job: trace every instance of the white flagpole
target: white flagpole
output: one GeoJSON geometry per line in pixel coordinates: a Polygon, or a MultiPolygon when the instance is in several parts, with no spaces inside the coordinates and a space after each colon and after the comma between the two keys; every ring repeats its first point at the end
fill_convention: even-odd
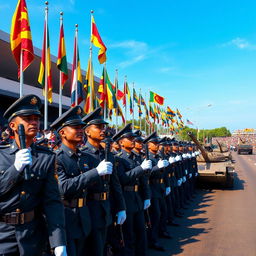
{"type": "Polygon", "coordinates": [[[23,85],[24,81],[23,72],[23,50],[21,50],[20,55],[20,99],[23,95],[23,85]]]}
{"type": "Polygon", "coordinates": [[[115,95],[116,101],[116,134],[118,131],[118,110],[119,112],[118,107],[118,102],[117,98],[118,88],[118,69],[116,69],[116,76],[115,80],[116,82],[116,86],[115,90],[116,88],[115,92],[116,91],[115,95]]]}
{"type": "Polygon", "coordinates": [[[75,47],[76,57],[75,63],[76,71],[76,84],[75,89],[76,87],[75,94],[75,104],[77,107],[78,103],[78,24],[76,24],[75,27],[75,33],[76,43],[75,47]]]}
{"type": "MultiPolygon", "coordinates": [[[[60,71],[59,74],[59,116],[63,115],[62,114],[62,71],[60,71]]],[[[63,12],[60,12],[60,30],[63,24],[63,12]]]]}
{"type": "Polygon", "coordinates": [[[133,83],[133,87],[132,100],[132,106],[133,110],[132,119],[132,128],[134,131],[134,81],[133,83]]]}
{"type": "Polygon", "coordinates": [[[127,87],[127,76],[125,76],[125,90],[124,94],[125,100],[125,126],[127,123],[127,99],[126,95],[127,87]]]}
{"type": "MultiPolygon", "coordinates": [[[[140,109],[142,112],[141,103],[141,87],[140,89],[139,96],[139,101],[140,109]]],[[[141,114],[143,113],[139,113],[139,119],[140,131],[141,129],[141,114]]]]}
{"type": "Polygon", "coordinates": [[[45,39],[45,75],[45,86],[44,91],[45,89],[44,110],[44,130],[47,130],[48,126],[48,64],[47,66],[48,60],[48,44],[47,46],[48,38],[48,1],[46,1],[45,4],[46,5],[45,10],[45,34],[46,32],[45,39]]]}
{"type": "Polygon", "coordinates": [[[88,74],[88,78],[90,77],[90,81],[88,81],[88,85],[90,88],[90,105],[89,110],[90,112],[94,110],[94,106],[96,109],[97,104],[97,100],[95,96],[95,102],[93,102],[93,96],[95,92],[94,91],[94,87],[93,89],[92,85],[94,82],[94,78],[92,70],[92,44],[91,40],[92,34],[92,23],[93,15],[94,11],[92,9],[91,11],[91,27],[90,44],[90,58],[89,56],[90,60],[90,76],[88,74]],[[93,82],[92,80],[93,78],[93,82]]]}

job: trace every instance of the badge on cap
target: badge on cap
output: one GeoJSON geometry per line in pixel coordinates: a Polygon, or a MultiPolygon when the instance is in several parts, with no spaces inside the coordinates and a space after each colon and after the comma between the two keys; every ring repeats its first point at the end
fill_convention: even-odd
{"type": "Polygon", "coordinates": [[[77,113],[77,115],[80,115],[82,113],[81,108],[78,108],[77,113]]]}
{"type": "Polygon", "coordinates": [[[30,102],[30,104],[35,105],[36,105],[38,101],[36,97],[33,97],[30,102]]]}

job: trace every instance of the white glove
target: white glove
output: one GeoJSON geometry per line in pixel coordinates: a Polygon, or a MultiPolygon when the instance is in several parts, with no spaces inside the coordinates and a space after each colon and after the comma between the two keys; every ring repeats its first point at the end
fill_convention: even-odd
{"type": "Polygon", "coordinates": [[[152,162],[153,161],[149,160],[144,159],[144,160],[140,166],[141,166],[143,170],[147,170],[152,169],[152,162]]]}
{"type": "Polygon", "coordinates": [[[192,153],[192,157],[195,157],[196,156],[194,152],[192,153]]]}
{"type": "Polygon", "coordinates": [[[185,154],[182,154],[182,158],[186,159],[187,158],[187,154],[183,153],[185,154]]]}
{"type": "Polygon", "coordinates": [[[188,171],[186,169],[185,172],[186,176],[188,173],[188,171]]]}
{"type": "Polygon", "coordinates": [[[176,162],[176,161],[175,157],[170,157],[169,160],[170,165],[171,164],[176,162]]]}
{"type": "Polygon", "coordinates": [[[186,177],[184,176],[182,180],[183,180],[183,183],[187,182],[186,181],[186,177]]]}
{"type": "Polygon", "coordinates": [[[55,256],[67,256],[66,247],[67,246],[57,246],[56,248],[55,246],[54,252],[55,256]]]}
{"type": "Polygon", "coordinates": [[[182,179],[180,179],[177,181],[177,185],[180,186],[181,186],[182,182],[182,179]]]}
{"type": "Polygon", "coordinates": [[[20,172],[24,169],[24,167],[28,165],[32,165],[32,158],[31,153],[29,149],[20,149],[15,155],[15,160],[14,165],[17,171],[20,172]]]}
{"type": "Polygon", "coordinates": [[[182,159],[180,155],[177,155],[175,158],[176,161],[181,161],[182,159]]]}
{"type": "Polygon", "coordinates": [[[149,208],[151,204],[150,199],[146,199],[145,201],[144,199],[144,210],[148,209],[149,208]]]}
{"type": "Polygon", "coordinates": [[[120,224],[121,225],[125,222],[126,218],[126,212],[124,209],[123,211],[119,211],[117,214],[117,224],[120,224]]]}
{"type": "Polygon", "coordinates": [[[97,173],[98,171],[99,176],[108,175],[112,174],[113,168],[113,164],[110,162],[106,162],[105,159],[104,160],[100,162],[98,166],[96,167],[97,173]]]}
{"type": "Polygon", "coordinates": [[[198,173],[196,173],[195,175],[197,178],[198,174],[198,173]]]}
{"type": "Polygon", "coordinates": [[[192,177],[192,173],[189,173],[189,179],[193,178],[192,177]]]}
{"type": "Polygon", "coordinates": [[[190,153],[187,153],[187,158],[191,159],[190,158],[192,157],[190,153]]]}
{"type": "Polygon", "coordinates": [[[167,196],[168,195],[171,193],[171,188],[170,187],[166,187],[165,195],[167,196]]]}

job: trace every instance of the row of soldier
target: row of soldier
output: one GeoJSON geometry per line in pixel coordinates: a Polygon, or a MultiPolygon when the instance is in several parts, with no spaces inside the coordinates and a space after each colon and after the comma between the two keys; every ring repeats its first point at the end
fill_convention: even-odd
{"type": "Polygon", "coordinates": [[[13,143],[0,146],[0,256],[6,255],[11,256],[21,255],[26,256],[48,254],[52,253],[57,256],[75,256],[86,255],[90,256],[117,255],[142,256],[148,254],[147,247],[164,252],[164,248],[159,242],[159,237],[172,238],[167,229],[167,225],[178,226],[173,220],[177,217],[182,217],[182,209],[186,208],[187,203],[194,195],[196,178],[198,174],[197,170],[196,155],[199,154],[193,144],[187,143],[182,143],[166,138],[160,139],[155,132],[143,139],[140,131],[133,131],[129,124],[115,134],[106,134],[107,123],[102,117],[100,108],[85,116],[82,115],[82,110],[79,106],[71,108],[54,121],[51,125],[51,129],[57,133],[62,143],[54,153],[46,147],[33,142],[35,136],[39,129],[41,100],[35,95],[27,95],[18,100],[8,108],[4,114],[14,135],[13,143]],[[21,134],[20,124],[23,125],[25,133],[21,134]],[[22,146],[22,141],[25,137],[25,146],[22,146]],[[87,142],[81,147],[85,137],[87,142]]]}

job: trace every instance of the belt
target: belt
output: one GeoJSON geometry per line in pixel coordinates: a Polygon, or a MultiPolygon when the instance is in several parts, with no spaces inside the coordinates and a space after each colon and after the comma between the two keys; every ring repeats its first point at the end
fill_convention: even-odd
{"type": "Polygon", "coordinates": [[[156,179],[150,180],[150,183],[153,184],[163,184],[164,182],[163,178],[159,179],[156,179]]]}
{"type": "Polygon", "coordinates": [[[137,185],[133,185],[135,186],[124,186],[124,191],[133,192],[138,192],[138,190],[139,186],[137,185]]]}
{"type": "Polygon", "coordinates": [[[23,224],[29,222],[30,222],[34,219],[35,215],[34,210],[33,210],[29,212],[22,213],[18,211],[4,214],[5,215],[0,215],[0,222],[5,222],[7,224],[14,225],[18,225],[23,224]]]}
{"type": "Polygon", "coordinates": [[[88,197],[90,200],[103,201],[107,200],[109,197],[109,192],[103,192],[101,193],[97,193],[89,194],[88,197]]]}
{"type": "Polygon", "coordinates": [[[172,177],[171,173],[169,173],[168,176],[170,179],[172,177]]]}
{"type": "Polygon", "coordinates": [[[64,200],[66,199],[62,200],[63,204],[65,207],[74,208],[80,208],[86,205],[86,198],[76,198],[78,199],[64,200]]]}

